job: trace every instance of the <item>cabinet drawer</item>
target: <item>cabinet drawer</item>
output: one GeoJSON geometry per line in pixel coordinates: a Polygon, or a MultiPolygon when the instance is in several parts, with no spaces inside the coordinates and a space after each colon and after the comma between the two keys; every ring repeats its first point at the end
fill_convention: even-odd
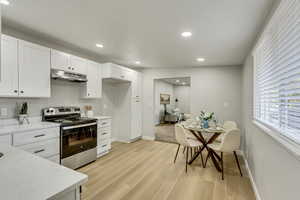
{"type": "Polygon", "coordinates": [[[32,131],[20,133],[17,133],[13,134],[13,145],[16,146],[23,145],[27,144],[41,141],[53,138],[58,138],[59,136],[59,127],[57,127],[55,128],[43,129],[32,131]]]}
{"type": "Polygon", "coordinates": [[[2,144],[11,145],[11,135],[2,135],[4,136],[0,136],[0,146],[2,144]]]}
{"type": "Polygon", "coordinates": [[[103,120],[99,120],[98,123],[98,127],[104,127],[111,126],[111,119],[101,119],[103,120]]]}
{"type": "Polygon", "coordinates": [[[108,139],[100,141],[100,144],[98,146],[98,150],[99,148],[101,152],[106,151],[110,149],[111,149],[111,139],[108,139]]]}
{"type": "Polygon", "coordinates": [[[57,155],[56,155],[46,158],[49,160],[55,163],[60,164],[60,158],[59,154],[57,155]]]}
{"type": "Polygon", "coordinates": [[[98,135],[100,139],[101,140],[110,139],[111,137],[111,128],[109,127],[105,127],[103,128],[99,128],[98,131],[98,135]]]}
{"type": "Polygon", "coordinates": [[[59,154],[59,138],[53,138],[55,139],[51,139],[44,141],[42,141],[34,143],[21,146],[17,147],[23,150],[36,155],[46,158],[54,155],[59,154]]]}

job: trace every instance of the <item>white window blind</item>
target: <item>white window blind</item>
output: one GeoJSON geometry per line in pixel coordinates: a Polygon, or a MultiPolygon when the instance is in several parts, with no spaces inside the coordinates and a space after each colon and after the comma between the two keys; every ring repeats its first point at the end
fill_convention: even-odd
{"type": "Polygon", "coordinates": [[[254,116],[255,120],[259,121],[275,129],[282,135],[300,144],[300,0],[282,0],[265,29],[256,47],[253,52],[254,60],[254,116]]]}

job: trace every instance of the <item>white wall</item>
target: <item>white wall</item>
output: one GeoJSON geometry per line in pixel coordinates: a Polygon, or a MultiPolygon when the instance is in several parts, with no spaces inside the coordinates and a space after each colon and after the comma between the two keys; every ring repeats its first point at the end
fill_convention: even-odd
{"type": "MultiPolygon", "coordinates": [[[[252,122],[253,116],[253,57],[249,54],[244,64],[243,69],[243,121],[245,136],[245,145],[243,149],[251,172],[259,194],[262,200],[294,200],[300,198],[299,182],[300,178],[300,160],[298,159],[289,151],[252,122]]],[[[273,11],[274,9],[280,0],[275,0],[273,11]]]]}
{"type": "Polygon", "coordinates": [[[251,56],[249,56],[243,68],[243,116],[245,136],[245,144],[244,150],[248,163],[259,193],[262,200],[292,200],[300,198],[299,182],[300,178],[300,161],[284,147],[282,146],[265,132],[253,124],[252,120],[253,96],[253,61],[251,56]]]}
{"type": "Polygon", "coordinates": [[[131,129],[130,125],[131,123],[131,83],[114,83],[103,81],[103,88],[101,105],[102,109],[102,114],[105,115],[112,116],[112,136],[113,140],[122,141],[128,141],[131,129]]]}
{"type": "Polygon", "coordinates": [[[191,105],[190,98],[190,86],[174,86],[174,92],[175,100],[177,97],[178,101],[179,102],[175,102],[175,107],[179,108],[181,113],[190,113],[190,103],[191,105]]]}
{"type": "Polygon", "coordinates": [[[154,122],[155,124],[159,124],[162,116],[164,115],[164,105],[161,105],[160,102],[160,94],[169,94],[170,96],[170,103],[171,104],[167,105],[167,111],[172,111],[170,110],[174,109],[175,102],[174,97],[174,86],[161,80],[154,80],[154,89],[155,107],[154,122]]]}
{"type": "Polygon", "coordinates": [[[155,109],[154,100],[154,79],[178,77],[191,77],[191,113],[195,114],[199,114],[201,110],[214,111],[219,119],[224,120],[235,120],[240,126],[241,122],[241,66],[232,66],[216,67],[211,66],[211,67],[188,68],[182,69],[147,69],[143,70],[143,136],[154,138],[154,107],[155,109]],[[223,106],[225,102],[227,106],[223,106]]]}

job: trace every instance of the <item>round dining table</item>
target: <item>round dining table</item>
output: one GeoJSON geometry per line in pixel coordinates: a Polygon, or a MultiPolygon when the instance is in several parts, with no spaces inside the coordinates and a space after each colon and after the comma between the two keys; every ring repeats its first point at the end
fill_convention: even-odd
{"type": "Polygon", "coordinates": [[[208,152],[208,154],[203,167],[206,167],[206,165],[208,158],[211,158],[214,165],[216,169],[220,172],[221,172],[221,168],[219,164],[221,160],[221,158],[213,149],[209,148],[208,144],[215,142],[215,141],[221,134],[225,132],[225,130],[221,127],[211,127],[206,129],[192,123],[186,123],[184,122],[182,123],[184,127],[185,128],[191,131],[191,132],[199,142],[201,142],[203,146],[202,146],[200,150],[196,152],[189,162],[189,164],[192,164],[202,151],[206,149],[208,152]]]}

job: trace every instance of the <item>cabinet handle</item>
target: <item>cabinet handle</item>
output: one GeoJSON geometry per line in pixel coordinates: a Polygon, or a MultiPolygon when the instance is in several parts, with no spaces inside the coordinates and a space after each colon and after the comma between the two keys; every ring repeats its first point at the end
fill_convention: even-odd
{"type": "Polygon", "coordinates": [[[22,90],[19,92],[23,94],[25,92],[22,90]]]}
{"type": "Polygon", "coordinates": [[[45,151],[45,149],[41,149],[41,150],[34,151],[35,154],[45,151]]]}
{"type": "Polygon", "coordinates": [[[88,95],[89,96],[90,96],[89,92],[88,95]]]}
{"type": "Polygon", "coordinates": [[[14,93],[17,93],[18,91],[19,90],[14,90],[14,93]]]}
{"type": "Polygon", "coordinates": [[[106,122],[102,122],[104,123],[100,123],[103,125],[108,124],[106,122]]]}
{"type": "Polygon", "coordinates": [[[107,145],[102,145],[102,147],[106,147],[108,145],[106,144],[107,145]]]}
{"type": "Polygon", "coordinates": [[[102,135],[104,135],[109,134],[107,132],[103,132],[102,135]]]}
{"type": "Polygon", "coordinates": [[[42,137],[46,135],[45,134],[42,134],[34,136],[34,138],[42,137]]]}
{"type": "Polygon", "coordinates": [[[71,67],[68,67],[68,69],[71,69],[71,67]]]}
{"type": "Polygon", "coordinates": [[[124,75],[122,75],[121,78],[124,78],[124,75]]]}
{"type": "Polygon", "coordinates": [[[74,70],[74,68],[71,69],[74,70]]]}

